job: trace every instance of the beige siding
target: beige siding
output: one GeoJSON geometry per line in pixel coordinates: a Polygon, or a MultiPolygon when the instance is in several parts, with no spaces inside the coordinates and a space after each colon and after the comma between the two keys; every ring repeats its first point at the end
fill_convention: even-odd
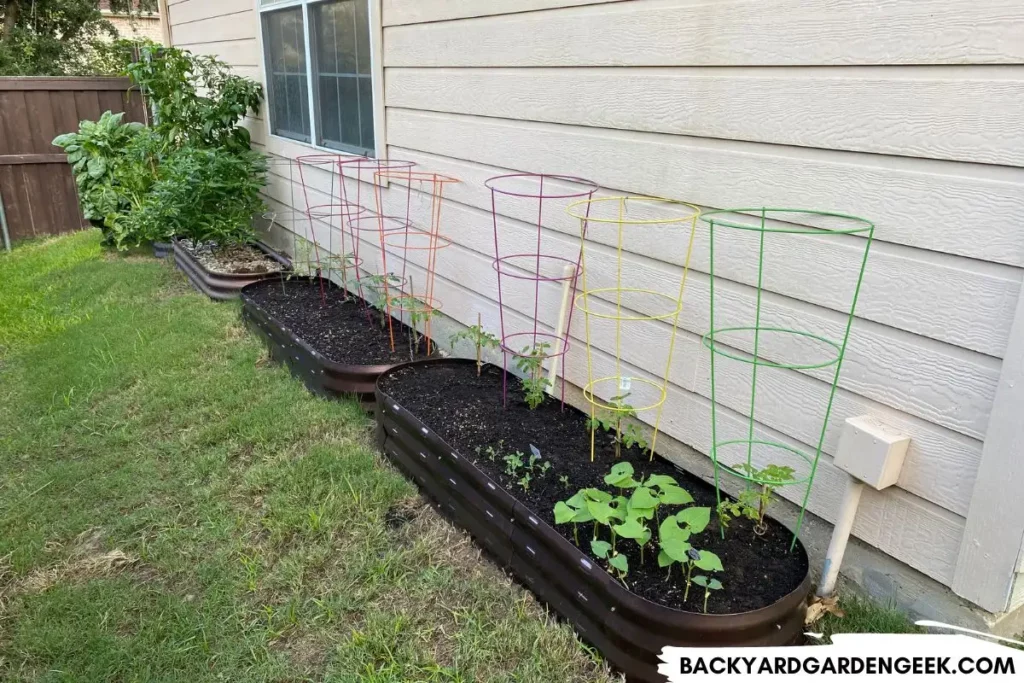
{"type": "MultiPolygon", "coordinates": [[[[686,200],[706,207],[771,205],[832,209],[866,216],[879,226],[810,510],[831,521],[842,493],[843,474],[830,463],[844,418],[872,414],[913,437],[898,487],[864,496],[854,535],[948,586],[953,581],[988,424],[1021,288],[1024,259],[1024,109],[1015,104],[1024,84],[1024,10],[1016,0],[830,1],[816,4],[730,0],[712,4],[683,0],[498,0],[383,0],[386,138],[390,154],[460,178],[444,210],[444,230],[456,243],[439,255],[437,289],[445,314],[463,323],[498,327],[487,178],[510,169],[589,176],[610,193],[648,194],[686,200]]],[[[766,280],[765,321],[839,335],[861,244],[858,238],[783,237],[768,246],[773,267],[766,280]]],[[[699,338],[708,329],[708,243],[702,234],[696,244],[663,428],[675,438],[706,453],[711,439],[708,360],[699,338]]],[[[248,75],[260,73],[253,0],[217,3],[188,0],[170,5],[174,42],[222,55],[248,75]]],[[[826,371],[767,372],[759,381],[757,432],[808,450],[816,443],[828,387],[826,371]]],[[[738,316],[753,309],[756,245],[733,236],[716,243],[722,314],[738,316]]],[[[718,391],[725,433],[743,433],[749,402],[748,373],[721,364],[718,391]]],[[[663,364],[663,323],[637,325],[623,359],[638,377],[654,376],[663,364]]],[[[681,250],[640,238],[630,243],[628,259],[646,273],[640,286],[665,282],[681,263],[681,250]]],[[[579,226],[565,216],[548,216],[544,236],[562,254],[573,255],[579,226]]],[[[254,143],[271,153],[294,157],[311,148],[268,136],[263,121],[253,122],[254,143]]],[[[267,196],[284,217],[296,193],[283,169],[276,169],[267,196]]],[[[533,292],[506,292],[512,319],[524,322],[533,292]]],[[[541,323],[555,325],[560,289],[544,286],[541,323]]],[[[579,386],[587,375],[579,343],[566,361],[567,378],[579,386]]],[[[504,235],[527,237],[531,215],[502,216],[504,235]]],[[[609,363],[610,335],[597,330],[599,367],[609,363]]],[[[318,240],[338,242],[337,233],[316,225],[318,240]]],[[[313,175],[313,202],[330,181],[313,175]]],[[[372,264],[378,246],[366,241],[362,254],[372,264]]],[[[308,224],[281,220],[301,236],[308,224]]],[[[595,258],[590,268],[609,268],[608,258],[595,258]]],[[[572,335],[582,338],[582,318],[575,318],[572,335]]]]}

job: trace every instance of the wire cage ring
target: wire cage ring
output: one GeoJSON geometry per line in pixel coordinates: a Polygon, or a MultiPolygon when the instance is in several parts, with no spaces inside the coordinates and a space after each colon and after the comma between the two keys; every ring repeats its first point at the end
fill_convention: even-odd
{"type": "Polygon", "coordinates": [[[804,370],[824,368],[833,366],[839,362],[842,352],[842,345],[825,337],[808,332],[793,329],[761,326],[735,326],[715,329],[702,336],[702,344],[713,353],[746,364],[779,369],[804,370]],[[755,358],[752,354],[742,355],[727,349],[726,344],[718,337],[733,332],[751,332],[756,334],[763,340],[765,332],[771,335],[789,335],[815,341],[828,346],[830,354],[834,352],[831,357],[820,362],[796,363],[787,363],[771,361],[759,355],[755,358]]]}
{"type": "MultiPolygon", "coordinates": [[[[678,298],[653,290],[637,288],[609,287],[587,290],[576,296],[576,306],[585,313],[596,318],[624,321],[646,321],[661,320],[671,318],[681,312],[683,305],[682,299],[678,298]],[[624,315],[620,312],[612,313],[603,313],[592,310],[588,303],[588,297],[608,293],[614,293],[620,296],[624,293],[645,295],[650,296],[669,303],[673,307],[663,312],[645,315],[624,315]]],[[[601,300],[610,305],[616,305],[602,296],[601,300]]]]}
{"type": "Polygon", "coordinates": [[[567,336],[537,331],[527,331],[505,335],[501,341],[500,348],[505,352],[515,357],[528,358],[535,358],[543,360],[564,356],[568,352],[570,345],[567,336]],[[533,341],[525,347],[534,350],[538,347],[538,339],[556,341],[560,346],[549,345],[559,350],[546,353],[535,353],[516,350],[509,341],[519,337],[528,337],[533,341]]]}
{"type": "Polygon", "coordinates": [[[734,208],[704,212],[699,216],[700,220],[714,227],[721,227],[756,232],[782,234],[865,235],[872,236],[875,226],[872,222],[860,217],[839,212],[805,209],[761,207],[757,208],[734,208]],[[826,227],[814,227],[785,222],[788,217],[811,216],[852,222],[851,227],[835,229],[826,227]],[[782,223],[781,225],[769,225],[765,222],[770,219],[782,223]],[[738,219],[727,219],[722,217],[735,215],[738,219]],[[753,222],[740,222],[739,218],[746,219],[753,222]]]}
{"type": "Polygon", "coordinates": [[[519,253],[492,260],[492,268],[501,276],[523,280],[547,282],[561,282],[574,280],[578,273],[579,266],[577,262],[567,258],[537,253],[519,253]],[[538,271],[546,269],[544,264],[549,264],[556,267],[561,266],[562,275],[545,275],[529,272],[527,267],[517,265],[513,260],[522,260],[528,265],[532,264],[538,271]],[[573,269],[569,272],[569,267],[573,269]]]}
{"type": "Polygon", "coordinates": [[[757,477],[737,470],[732,466],[723,464],[719,456],[719,450],[729,446],[745,446],[748,450],[756,446],[761,446],[786,452],[806,463],[810,469],[814,467],[814,458],[801,450],[779,442],[755,439],[737,439],[718,442],[711,448],[711,455],[716,468],[723,470],[733,476],[752,484],[770,486],[774,487],[804,484],[810,480],[810,472],[803,477],[784,481],[772,480],[757,477]]]}
{"type": "Polygon", "coordinates": [[[453,239],[444,235],[431,233],[415,229],[408,230],[387,230],[384,234],[383,241],[386,246],[412,251],[431,251],[448,247],[454,243],[453,239]]]}
{"type": "Polygon", "coordinates": [[[645,378],[635,377],[630,378],[631,383],[637,383],[649,386],[656,390],[658,398],[654,402],[641,406],[624,406],[619,407],[609,404],[596,396],[594,391],[600,384],[614,382],[616,387],[621,387],[623,378],[619,376],[608,376],[591,381],[583,387],[584,398],[593,405],[611,412],[637,412],[655,409],[663,405],[667,399],[667,389],[663,384],[645,378]]]}
{"type": "Polygon", "coordinates": [[[570,204],[566,210],[570,216],[586,223],[617,224],[625,226],[639,226],[670,225],[696,221],[703,211],[694,205],[674,200],[656,197],[640,196],[595,197],[570,204]],[[673,216],[663,216],[652,218],[631,218],[624,215],[631,205],[645,207],[674,208],[687,210],[683,215],[673,216]],[[600,216],[600,209],[609,206],[613,206],[613,202],[622,208],[619,214],[600,216]],[[598,211],[596,216],[594,212],[596,207],[598,211]]]}

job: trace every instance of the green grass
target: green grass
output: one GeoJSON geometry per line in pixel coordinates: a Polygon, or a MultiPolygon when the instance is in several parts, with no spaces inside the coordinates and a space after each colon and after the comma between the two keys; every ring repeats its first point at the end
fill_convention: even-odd
{"type": "Polygon", "coordinates": [[[828,614],[819,622],[813,626],[812,631],[824,634],[823,643],[829,643],[832,635],[847,633],[923,633],[924,631],[913,624],[904,613],[892,606],[883,605],[861,597],[848,596],[840,600],[840,605],[846,616],[841,618],[828,614]]]}
{"type": "Polygon", "coordinates": [[[13,254],[0,256],[0,680],[9,681],[533,681],[607,681],[614,680],[565,625],[555,624],[535,600],[482,558],[471,541],[424,506],[413,487],[379,458],[370,442],[369,422],[356,404],[316,400],[282,370],[266,361],[264,349],[240,327],[237,306],[211,303],[188,289],[169,266],[147,258],[112,256],[101,251],[95,231],[20,246],[13,254]]]}

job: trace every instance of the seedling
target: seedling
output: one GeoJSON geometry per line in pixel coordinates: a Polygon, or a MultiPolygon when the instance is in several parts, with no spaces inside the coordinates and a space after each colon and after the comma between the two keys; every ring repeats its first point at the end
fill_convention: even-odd
{"type": "Polygon", "coordinates": [[[703,612],[707,614],[707,605],[709,597],[712,591],[723,590],[723,585],[719,580],[700,575],[697,576],[693,577],[693,582],[704,588],[703,612]]]}
{"type": "Polygon", "coordinates": [[[515,453],[504,455],[503,459],[505,463],[505,473],[510,477],[515,478],[518,474],[519,470],[524,467],[525,464],[523,458],[525,457],[523,453],[517,450],[515,453]]]}
{"type": "Polygon", "coordinates": [[[631,463],[623,462],[613,466],[609,474],[604,477],[604,482],[625,492],[628,488],[632,490],[628,506],[629,514],[648,520],[657,519],[657,511],[661,505],[685,505],[693,502],[692,496],[671,477],[667,475],[655,474],[640,481],[634,480],[634,469],[631,463]]]}
{"type": "Polygon", "coordinates": [[[722,501],[718,508],[718,516],[723,527],[727,527],[732,518],[745,517],[754,521],[753,531],[760,536],[767,532],[766,514],[776,487],[793,480],[795,469],[771,464],[760,470],[746,463],[739,463],[732,468],[743,473],[760,483],[760,489],[749,487],[740,493],[736,501],[722,501]]]}
{"type": "Polygon", "coordinates": [[[524,492],[529,490],[529,485],[532,479],[530,472],[527,472],[519,479],[518,484],[523,488],[524,492]]]}
{"type": "Polygon", "coordinates": [[[478,378],[481,374],[483,365],[482,354],[484,348],[500,348],[500,340],[495,336],[485,331],[482,326],[481,321],[481,316],[478,312],[478,322],[476,326],[470,327],[450,336],[449,343],[452,346],[464,339],[472,341],[476,349],[476,358],[477,372],[478,378]]]}
{"type": "Polygon", "coordinates": [[[625,518],[625,514],[628,503],[624,497],[614,497],[610,494],[599,489],[589,488],[581,490],[566,501],[556,503],[554,510],[556,524],[571,522],[574,524],[574,538],[579,544],[576,524],[593,520],[594,524],[593,535],[595,539],[599,537],[599,525],[609,526],[612,544],[614,549],[617,534],[612,526],[613,522],[622,522],[625,518]]]}
{"type": "Polygon", "coordinates": [[[548,357],[551,344],[547,342],[542,342],[529,346],[525,346],[516,360],[516,366],[527,376],[521,380],[524,393],[524,399],[531,410],[535,409],[543,403],[546,397],[546,393],[550,386],[550,381],[543,375],[543,361],[548,357]]]}
{"type": "Polygon", "coordinates": [[[608,562],[608,572],[623,582],[628,573],[628,560],[625,556],[620,554],[615,550],[613,545],[605,541],[595,539],[591,541],[591,549],[595,556],[608,562]]]}
{"type": "MultiPolygon", "coordinates": [[[[687,552],[694,548],[690,542],[691,537],[704,531],[710,522],[710,508],[704,507],[690,507],[666,518],[659,527],[659,543],[660,551],[658,557],[659,567],[667,567],[666,581],[670,579],[672,566],[676,563],[687,565],[692,562],[697,562],[687,552]]],[[[708,554],[720,565],[720,561],[712,552],[708,554]]],[[[699,551],[703,555],[704,551],[699,551]]]]}
{"type": "Polygon", "coordinates": [[[636,419],[636,410],[625,401],[630,394],[626,393],[613,397],[608,402],[610,409],[599,409],[588,421],[588,427],[592,430],[600,429],[611,434],[616,450],[616,458],[620,458],[622,446],[629,448],[639,446],[641,450],[646,450],[649,445],[643,437],[640,429],[635,423],[629,422],[623,428],[623,421],[631,418],[636,419]]]}
{"type": "Polygon", "coordinates": [[[390,304],[391,299],[388,294],[391,287],[399,288],[403,283],[402,279],[398,276],[392,273],[385,274],[375,274],[364,276],[365,287],[373,293],[373,300],[370,304],[380,315],[380,325],[382,329],[385,327],[387,320],[385,313],[390,304]]]}
{"type": "Polygon", "coordinates": [[[570,480],[568,475],[559,475],[559,481],[564,487],[569,488],[570,486],[570,480]]]}

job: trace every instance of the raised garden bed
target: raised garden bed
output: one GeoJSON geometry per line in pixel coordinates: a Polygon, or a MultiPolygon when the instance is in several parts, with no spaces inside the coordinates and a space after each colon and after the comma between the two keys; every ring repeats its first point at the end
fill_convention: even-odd
{"type": "Polygon", "coordinates": [[[175,264],[183,271],[196,288],[214,300],[224,301],[238,298],[243,288],[257,281],[274,277],[290,268],[289,261],[262,242],[237,247],[222,255],[215,255],[207,249],[194,249],[183,241],[175,240],[173,246],[175,264]]]}
{"type": "Polygon", "coordinates": [[[790,644],[800,641],[810,586],[807,555],[800,543],[790,552],[791,532],[770,518],[764,535],[755,535],[751,520],[733,519],[723,540],[714,521],[699,537],[700,548],[717,553],[725,567],[714,575],[726,588],[715,593],[702,613],[703,590],[694,584],[687,602],[678,564],[672,581],[655,562],[641,562],[638,545],[619,537],[617,549],[629,558],[630,573],[621,581],[613,577],[589,549],[590,524],[579,524],[580,547],[573,542],[573,524],[555,525],[553,507],[585,487],[609,488],[603,478],[617,462],[630,462],[639,477],[665,473],[693,496],[695,506],[715,506],[715,488],[658,458],[652,462],[635,447],[625,448],[617,461],[613,442],[600,433],[594,463],[590,462],[590,431],[583,413],[550,398],[536,410],[528,410],[518,389],[510,389],[508,409],[501,406],[501,369],[487,364],[479,377],[475,362],[464,360],[434,360],[400,366],[383,374],[377,384],[377,438],[382,450],[458,523],[469,531],[494,557],[565,618],[632,681],[660,681],[657,655],[664,646],[745,646],[790,644]],[[532,444],[552,467],[524,487],[508,471],[501,454],[530,453],[532,444]],[[494,448],[498,455],[492,459],[486,447],[494,448]]]}
{"type": "Polygon", "coordinates": [[[372,402],[376,379],[384,372],[399,364],[409,361],[408,327],[393,320],[397,351],[392,352],[387,328],[380,324],[380,313],[366,310],[362,301],[346,294],[332,282],[304,276],[283,277],[279,276],[248,285],[241,293],[243,319],[251,329],[266,341],[274,358],[289,368],[293,375],[301,379],[312,393],[328,397],[337,397],[354,394],[372,402]]]}

